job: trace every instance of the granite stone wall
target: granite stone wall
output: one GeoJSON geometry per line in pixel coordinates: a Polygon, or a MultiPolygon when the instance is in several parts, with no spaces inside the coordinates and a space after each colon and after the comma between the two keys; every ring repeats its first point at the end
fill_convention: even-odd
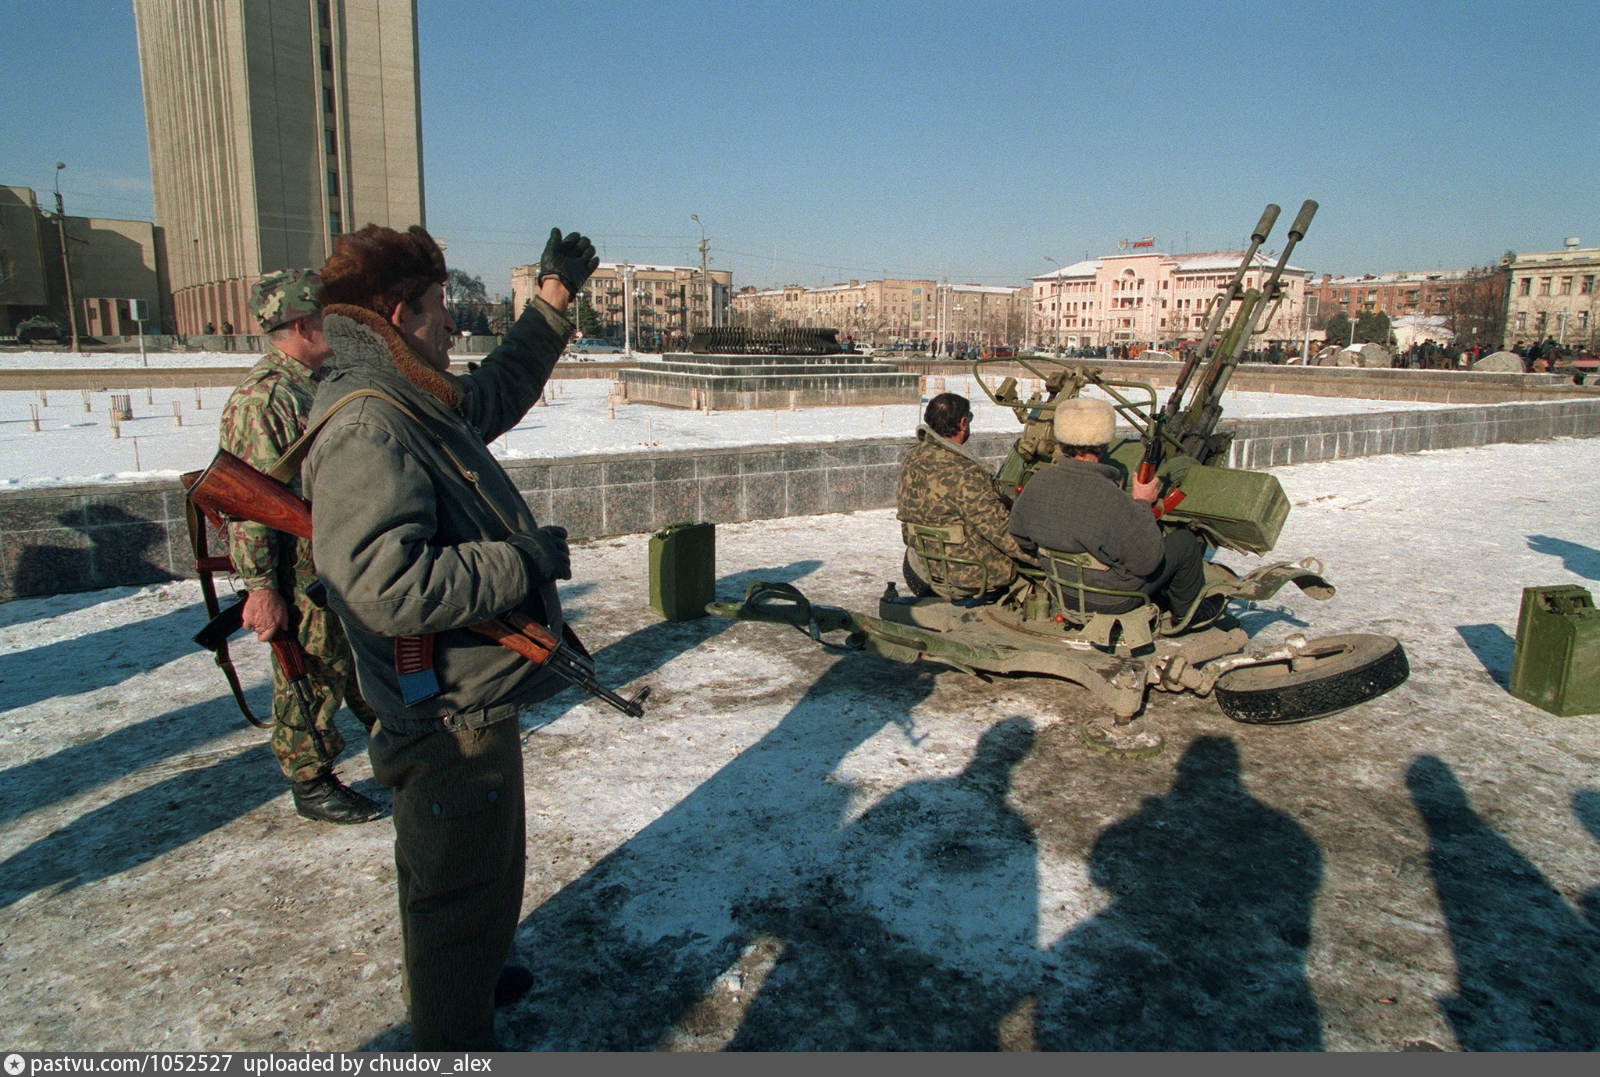
{"type": "MultiPolygon", "coordinates": [[[[574,540],[651,531],[685,519],[724,522],[890,507],[894,504],[899,462],[912,443],[910,437],[794,445],[646,452],[510,463],[508,470],[538,519],[564,525],[574,540]]],[[[160,482],[0,491],[0,599],[150,583],[193,575],[178,483],[160,482]]],[[[1332,459],[1564,437],[1600,437],[1600,400],[1590,399],[1224,423],[1235,435],[1229,462],[1234,467],[1260,468],[1332,459]]],[[[1014,428],[974,435],[978,455],[997,466],[1017,434],[1014,428]]]]}

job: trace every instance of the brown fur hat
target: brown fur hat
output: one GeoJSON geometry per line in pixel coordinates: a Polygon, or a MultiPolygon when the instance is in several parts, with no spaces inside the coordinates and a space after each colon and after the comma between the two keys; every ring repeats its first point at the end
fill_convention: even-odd
{"type": "Polygon", "coordinates": [[[335,241],[334,252],[320,269],[321,283],[317,296],[323,306],[346,304],[369,309],[387,320],[399,302],[414,307],[431,285],[445,283],[447,270],[443,253],[426,230],[415,224],[404,233],[372,223],[356,232],[339,236],[335,241]]]}

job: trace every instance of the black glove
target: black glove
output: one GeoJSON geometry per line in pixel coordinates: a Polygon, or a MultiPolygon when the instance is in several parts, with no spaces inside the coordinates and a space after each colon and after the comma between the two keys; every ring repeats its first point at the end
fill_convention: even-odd
{"type": "Polygon", "coordinates": [[[550,525],[531,531],[510,536],[508,541],[516,547],[523,556],[535,584],[571,579],[570,556],[568,548],[566,530],[560,526],[550,525]]]}
{"type": "Polygon", "coordinates": [[[574,298],[600,263],[591,240],[576,232],[569,233],[563,240],[560,228],[553,228],[541,258],[538,279],[541,284],[547,277],[556,276],[574,298]]]}

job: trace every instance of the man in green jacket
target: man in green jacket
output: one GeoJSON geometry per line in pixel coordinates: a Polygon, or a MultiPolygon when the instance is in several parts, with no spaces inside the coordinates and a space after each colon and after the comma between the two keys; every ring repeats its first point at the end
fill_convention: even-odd
{"type": "Polygon", "coordinates": [[[443,303],[444,257],[428,232],[415,225],[405,234],[373,225],[339,239],[321,274],[325,332],[333,352],[311,413],[312,423],[329,416],[304,462],[303,477],[312,505],[316,568],[350,636],[363,693],[380,716],[368,744],[375,776],[394,791],[395,856],[404,954],[402,984],[415,1049],[494,1049],[493,1009],[530,988],[532,973],[506,963],[521,908],[525,870],[523,766],[517,714],[561,690],[566,683],[468,628],[515,610],[563,633],[556,580],[571,578],[565,530],[539,524],[486,445],[516,424],[538,398],[573,328],[565,310],[599,262],[585,237],[553,231],[540,262],[540,291],[480,368],[461,376],[450,374],[448,348],[455,326],[443,303]]]}
{"type": "Polygon", "coordinates": [[[897,513],[908,548],[904,563],[904,577],[915,594],[937,593],[946,598],[973,597],[1003,589],[1016,578],[1016,562],[1033,563],[1009,532],[1010,515],[995,490],[991,468],[968,447],[971,431],[971,406],[966,397],[944,392],[931,399],[917,432],[918,442],[902,462],[897,491],[897,513]],[[944,548],[947,556],[961,560],[950,564],[946,582],[934,582],[926,564],[912,547],[911,525],[939,528],[950,537],[944,548]]]}
{"type": "MultiPolygon", "coordinates": [[[[227,548],[240,586],[246,593],[242,620],[263,642],[291,632],[304,650],[313,708],[309,722],[275,658],[272,662],[272,749],[291,786],[297,814],[315,821],[349,824],[366,822],[381,816],[382,805],[342,785],[331,767],[345,746],[333,719],[343,701],[369,731],[376,717],[356,690],[351,653],[337,618],[307,597],[315,578],[310,542],[256,523],[241,520],[227,526],[227,548]]],[[[314,271],[283,270],[266,275],[251,289],[251,310],[270,340],[268,351],[230,396],[220,419],[220,447],[261,471],[269,470],[304,430],[323,363],[331,353],[324,338],[316,291],[320,283],[314,271]]]]}

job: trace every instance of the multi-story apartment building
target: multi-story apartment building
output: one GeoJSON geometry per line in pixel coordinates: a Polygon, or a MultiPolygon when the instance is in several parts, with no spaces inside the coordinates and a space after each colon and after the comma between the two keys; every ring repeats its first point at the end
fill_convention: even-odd
{"type": "Polygon", "coordinates": [[[1435,323],[1463,344],[1486,343],[1494,347],[1500,342],[1506,295],[1506,274],[1501,268],[1479,268],[1431,272],[1397,272],[1379,275],[1343,276],[1324,275],[1309,286],[1323,318],[1335,312],[1343,312],[1352,322],[1362,313],[1384,313],[1392,319],[1412,315],[1436,319],[1435,323]]]}
{"type": "Polygon", "coordinates": [[[1579,346],[1594,350],[1597,345],[1596,281],[1600,274],[1600,248],[1581,249],[1578,238],[1571,238],[1563,250],[1518,254],[1507,263],[1510,283],[1504,344],[1508,347],[1552,338],[1566,346],[1579,346]]]}
{"type": "MultiPolygon", "coordinates": [[[[1068,347],[1098,347],[1125,343],[1172,344],[1200,336],[1210,304],[1227,286],[1244,255],[1243,250],[1176,255],[1161,253],[1122,254],[1077,262],[1032,280],[1032,333],[1038,343],[1068,347]]],[[[1305,327],[1306,271],[1287,265],[1279,283],[1282,301],[1258,338],[1261,345],[1301,341],[1305,327]]],[[[1261,287],[1276,262],[1258,254],[1245,276],[1245,288],[1261,287]]]]}
{"type": "MultiPolygon", "coordinates": [[[[631,309],[633,338],[648,345],[651,341],[686,336],[702,326],[728,324],[728,300],[731,290],[731,271],[709,270],[709,293],[700,267],[602,262],[586,284],[577,303],[585,304],[597,314],[600,325],[599,335],[622,338],[624,319],[631,309]]],[[[512,271],[512,309],[519,314],[538,289],[538,263],[515,267],[512,271]]]]}
{"type": "Polygon", "coordinates": [[[200,332],[207,323],[256,330],[245,303],[250,288],[262,274],[288,267],[320,266],[330,252],[333,236],[370,222],[400,228],[425,222],[414,0],[133,0],[150,152],[156,222],[165,231],[178,332],[200,332]]]}
{"type": "Polygon", "coordinates": [[[1026,287],[939,283],[933,280],[897,279],[892,278],[807,288],[796,285],[764,290],[747,288],[732,298],[738,324],[829,327],[839,329],[840,336],[879,345],[893,341],[944,341],[976,343],[1019,342],[1025,332],[1029,295],[1026,287]]]}
{"type": "Polygon", "coordinates": [[[0,334],[10,334],[19,322],[39,313],[61,323],[66,310],[66,278],[60,253],[64,246],[70,263],[76,323],[80,333],[94,336],[138,334],[139,330],[130,301],[141,301],[146,309],[145,328],[148,332],[170,331],[172,316],[164,234],[151,222],[65,216],[66,240],[63,244],[59,229],[64,221],[41,211],[31,188],[0,186],[0,334]]]}

